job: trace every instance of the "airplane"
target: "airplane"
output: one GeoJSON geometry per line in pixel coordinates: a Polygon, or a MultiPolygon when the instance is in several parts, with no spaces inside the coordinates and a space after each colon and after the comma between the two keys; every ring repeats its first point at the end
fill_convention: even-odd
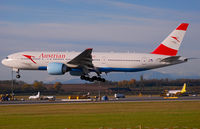
{"type": "Polygon", "coordinates": [[[64,75],[67,71],[73,76],[80,76],[80,79],[92,82],[96,80],[96,81],[100,81],[105,82],[105,79],[101,77],[101,73],[120,72],[137,72],[168,66],[182,63],[187,62],[189,58],[185,58],[177,55],[180,46],[182,42],[184,36],[189,24],[187,23],[181,23],[178,27],[169,34],[160,44],[156,49],[149,53],[122,53],[96,52],[92,52],[93,48],[89,48],[83,51],[82,53],[78,52],[34,52],[28,51],[24,52],[20,52],[9,55],[4,59],[2,60],[2,64],[13,69],[17,73],[16,78],[20,78],[19,70],[45,70],[51,75],[64,75]],[[94,76],[90,75],[92,72],[97,74],[94,76]]]}
{"type": "Polygon", "coordinates": [[[55,100],[57,98],[54,96],[42,96],[42,98],[40,99],[47,100],[55,100]]]}
{"type": "Polygon", "coordinates": [[[29,96],[29,100],[34,99],[39,99],[40,97],[40,92],[38,92],[38,94],[34,96],[29,96]]]}
{"type": "Polygon", "coordinates": [[[169,90],[166,94],[166,96],[178,96],[186,92],[186,84],[185,82],[181,90],[169,90]]]}

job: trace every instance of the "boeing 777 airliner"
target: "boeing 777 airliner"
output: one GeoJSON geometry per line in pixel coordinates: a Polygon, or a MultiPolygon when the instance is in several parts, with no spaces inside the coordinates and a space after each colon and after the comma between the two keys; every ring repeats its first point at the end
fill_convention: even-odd
{"type": "Polygon", "coordinates": [[[55,75],[62,75],[68,72],[73,76],[79,76],[83,80],[92,81],[96,80],[105,82],[105,79],[100,77],[102,73],[117,72],[135,72],[153,69],[181,63],[187,62],[188,59],[177,55],[180,46],[186,31],[189,24],[187,23],[182,23],[165,39],[163,41],[153,52],[145,54],[143,53],[114,53],[92,52],[92,48],[87,49],[81,53],[77,52],[29,52],[31,51],[15,53],[7,56],[6,58],[2,60],[2,64],[13,69],[17,73],[16,77],[20,78],[19,70],[47,70],[48,74],[55,75]],[[97,76],[90,77],[90,72],[96,72],[97,76]]]}

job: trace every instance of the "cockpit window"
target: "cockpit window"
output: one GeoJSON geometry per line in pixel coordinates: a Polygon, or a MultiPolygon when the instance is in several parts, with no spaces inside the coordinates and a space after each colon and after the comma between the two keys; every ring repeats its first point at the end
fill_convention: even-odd
{"type": "Polygon", "coordinates": [[[8,57],[5,58],[8,59],[8,57]]]}

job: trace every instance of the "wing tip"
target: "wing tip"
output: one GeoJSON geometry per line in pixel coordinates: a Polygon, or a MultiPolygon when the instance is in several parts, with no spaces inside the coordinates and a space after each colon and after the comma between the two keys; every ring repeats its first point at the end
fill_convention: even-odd
{"type": "Polygon", "coordinates": [[[182,23],[175,29],[177,30],[181,30],[186,31],[188,27],[189,23],[182,23]]]}

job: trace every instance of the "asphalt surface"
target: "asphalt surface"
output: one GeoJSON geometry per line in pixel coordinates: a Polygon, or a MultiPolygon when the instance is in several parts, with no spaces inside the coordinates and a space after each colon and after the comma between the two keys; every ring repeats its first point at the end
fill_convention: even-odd
{"type": "Polygon", "coordinates": [[[171,98],[165,99],[162,97],[154,97],[148,96],[150,97],[131,97],[115,99],[111,99],[108,101],[98,101],[86,99],[84,100],[80,99],[78,100],[74,99],[76,100],[64,100],[58,99],[54,101],[44,100],[33,100],[17,101],[0,101],[0,105],[13,105],[24,104],[22,105],[31,104],[56,104],[73,103],[103,103],[107,102],[105,103],[123,102],[149,102],[166,101],[200,101],[200,96],[191,96],[183,97],[179,97],[175,99],[171,98]]]}

